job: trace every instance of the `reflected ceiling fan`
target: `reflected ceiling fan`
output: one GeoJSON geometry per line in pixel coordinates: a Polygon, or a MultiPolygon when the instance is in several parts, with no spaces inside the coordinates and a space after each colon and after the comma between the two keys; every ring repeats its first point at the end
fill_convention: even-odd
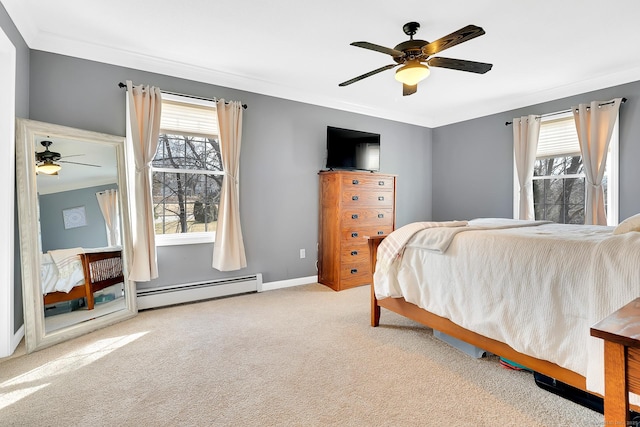
{"type": "Polygon", "coordinates": [[[393,49],[363,41],[350,43],[354,46],[379,52],[390,55],[396,63],[384,66],[339,84],[339,86],[346,86],[376,74],[403,65],[396,71],[395,78],[403,84],[403,96],[407,96],[417,92],[417,83],[426,78],[430,73],[429,67],[438,67],[483,74],[487,72],[492,68],[492,64],[441,57],[430,57],[446,49],[485,34],[483,28],[473,25],[469,25],[435,41],[429,42],[412,38],[421,26],[418,22],[409,22],[403,26],[403,31],[410,36],[410,39],[397,45],[393,49]]]}
{"type": "MultiPolygon", "coordinates": [[[[49,147],[54,143],[49,140],[44,140],[40,143],[45,147],[45,151],[35,153],[36,167],[36,173],[42,173],[48,175],[58,175],[58,173],[61,169],[61,166],[54,162],[73,164],[94,167],[102,167],[99,165],[76,162],[65,160],[61,160],[63,157],[59,152],[50,151],[49,147]]],[[[83,156],[85,154],[80,154],[76,155],[65,156],[64,158],[79,156],[83,156]]]]}

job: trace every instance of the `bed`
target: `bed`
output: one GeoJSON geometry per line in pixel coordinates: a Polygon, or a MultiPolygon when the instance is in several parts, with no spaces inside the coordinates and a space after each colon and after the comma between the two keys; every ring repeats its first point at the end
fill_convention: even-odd
{"type": "Polygon", "coordinates": [[[90,249],[75,248],[52,251],[42,254],[41,271],[41,282],[45,305],[53,304],[82,298],[86,298],[87,309],[91,310],[95,307],[94,293],[106,288],[124,281],[123,271],[122,252],[121,248],[115,247],[106,248],[90,249]]]}
{"type": "MultiPolygon", "coordinates": [[[[590,336],[590,326],[640,295],[640,232],[623,232],[613,227],[557,224],[537,221],[532,222],[502,219],[479,219],[471,221],[409,224],[384,237],[372,237],[369,241],[374,277],[371,295],[371,325],[379,326],[381,308],[388,309],[432,328],[557,380],[598,395],[604,395],[603,341],[590,336]]],[[[635,409],[638,404],[637,396],[631,396],[635,409]]]]}

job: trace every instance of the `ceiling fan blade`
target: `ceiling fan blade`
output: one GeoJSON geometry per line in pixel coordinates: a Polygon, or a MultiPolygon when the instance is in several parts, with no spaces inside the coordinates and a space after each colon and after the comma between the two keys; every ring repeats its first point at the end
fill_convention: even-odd
{"type": "Polygon", "coordinates": [[[417,92],[417,84],[413,85],[411,85],[403,84],[403,96],[407,96],[413,94],[417,92]]]}
{"type": "Polygon", "coordinates": [[[401,64],[390,64],[364,74],[354,78],[346,81],[339,84],[340,87],[346,86],[376,74],[390,69],[399,65],[401,64]]]}
{"type": "Polygon", "coordinates": [[[403,52],[395,49],[389,48],[371,43],[362,41],[357,42],[350,43],[353,46],[360,47],[366,49],[372,50],[390,55],[395,58],[404,56],[403,52]]]}
{"type": "Polygon", "coordinates": [[[69,161],[59,160],[60,163],[74,164],[79,165],[95,167],[102,167],[101,165],[89,164],[85,163],[75,162],[69,161]]]}
{"type": "Polygon", "coordinates": [[[440,57],[436,57],[428,60],[427,62],[429,66],[435,67],[439,67],[482,74],[486,73],[492,68],[492,64],[471,61],[440,57]]]}
{"type": "Polygon", "coordinates": [[[422,49],[423,53],[428,56],[433,55],[441,51],[456,45],[467,41],[486,33],[482,28],[474,25],[469,25],[461,29],[426,45],[422,49]]]}

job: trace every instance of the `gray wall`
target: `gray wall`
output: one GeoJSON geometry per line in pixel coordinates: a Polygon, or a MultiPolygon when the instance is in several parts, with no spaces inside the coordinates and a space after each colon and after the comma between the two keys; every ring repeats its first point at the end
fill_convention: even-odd
{"type": "Polygon", "coordinates": [[[318,171],[324,167],[326,154],[326,125],[381,133],[381,172],[398,174],[397,205],[397,225],[431,218],[431,130],[425,128],[192,81],[38,51],[31,51],[30,114],[31,119],[117,135],[125,135],[125,92],[117,87],[117,83],[125,80],[157,86],[166,91],[241,101],[249,106],[244,112],[240,178],[240,208],[248,265],[244,271],[223,273],[211,268],[213,244],[158,247],[159,278],[151,282],[137,284],[140,288],[206,280],[261,272],[265,282],[317,275],[318,171]],[[306,248],[307,259],[299,259],[299,251],[306,248]]]}
{"type": "Polygon", "coordinates": [[[619,116],[620,140],[620,221],[640,211],[640,198],[637,194],[637,184],[640,180],[640,168],[636,165],[640,155],[640,105],[640,81],[553,101],[437,128],[433,130],[433,184],[432,195],[434,220],[465,219],[480,217],[513,217],[513,138],[511,126],[505,126],[505,122],[522,115],[547,113],[566,110],[577,104],[599,100],[603,101],[618,97],[627,97],[627,102],[621,106],[619,116]]]}
{"type": "MultiPolygon", "coordinates": [[[[19,117],[28,117],[29,107],[29,66],[30,52],[25,42],[6,12],[3,5],[0,3],[0,27],[16,48],[16,73],[15,114],[19,117]]],[[[21,281],[21,265],[19,253],[19,237],[18,226],[17,197],[14,201],[15,210],[14,223],[15,246],[14,267],[14,333],[18,331],[23,324],[22,290],[21,281]]],[[[7,143],[3,141],[1,143],[7,143]]]]}
{"type": "Polygon", "coordinates": [[[42,242],[42,251],[80,247],[85,248],[107,247],[107,240],[106,225],[97,200],[96,193],[109,189],[117,189],[117,184],[112,184],[42,195],[39,196],[41,234],[42,242]],[[64,229],[63,210],[84,205],[87,222],[86,226],[68,229],[64,229]]]}

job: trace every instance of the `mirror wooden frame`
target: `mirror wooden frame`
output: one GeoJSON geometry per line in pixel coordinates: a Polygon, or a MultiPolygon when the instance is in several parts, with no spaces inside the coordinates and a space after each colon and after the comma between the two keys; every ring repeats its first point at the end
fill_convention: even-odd
{"type": "Polygon", "coordinates": [[[136,287],[134,282],[127,279],[131,264],[132,246],[127,185],[124,137],[105,134],[53,124],[18,118],[16,122],[16,189],[18,196],[20,247],[26,351],[29,353],[90,332],[137,315],[136,287]],[[124,296],[125,308],[93,319],[47,333],[45,328],[44,305],[40,275],[40,261],[41,257],[39,239],[38,201],[34,152],[36,152],[35,141],[38,136],[44,136],[48,138],[62,138],[110,145],[115,148],[118,168],[118,183],[122,233],[122,245],[124,276],[124,296]]]}

